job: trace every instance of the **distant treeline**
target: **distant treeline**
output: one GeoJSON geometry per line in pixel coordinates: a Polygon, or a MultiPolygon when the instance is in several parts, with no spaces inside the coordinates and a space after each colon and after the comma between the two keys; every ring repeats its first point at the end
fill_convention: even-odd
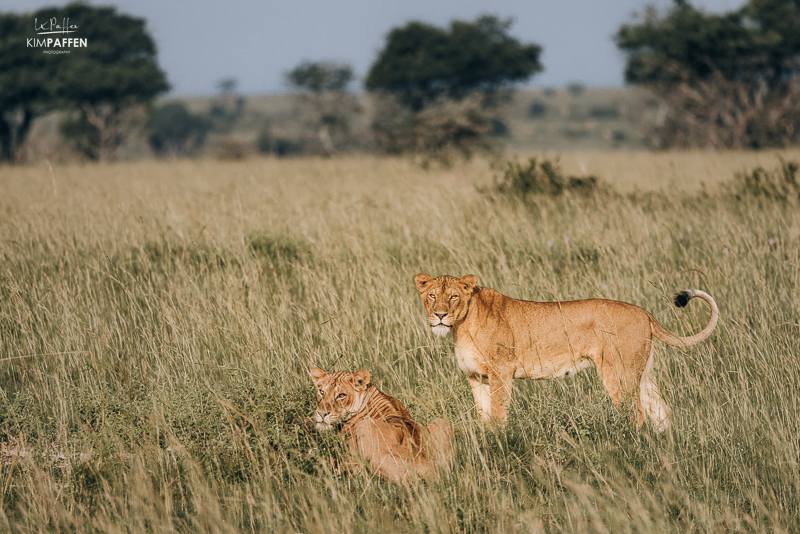
{"type": "MultiPolygon", "coordinates": [[[[144,20],[116,12],[116,8],[75,3],[24,14],[0,13],[0,160],[11,162],[25,160],[25,146],[36,119],[56,113],[54,129],[71,155],[93,160],[112,160],[120,156],[121,146],[139,143],[139,155],[182,157],[208,152],[207,139],[214,138],[213,152],[220,157],[240,158],[255,150],[279,156],[367,151],[447,160],[491,149],[509,130],[506,118],[514,86],[542,71],[540,45],[520,42],[510,34],[512,21],[484,14],[473,21],[453,20],[446,28],[415,21],[391,30],[362,82],[368,98],[354,93],[355,74],[350,64],[306,60],[284,76],[294,98],[290,129],[267,121],[249,129],[259,132],[254,140],[237,137],[236,132],[247,120],[244,98],[236,94],[236,78],[224,79],[207,109],[194,111],[178,100],[157,106],[154,100],[170,88],[144,20]]],[[[655,111],[637,122],[638,133],[651,147],[748,148],[795,145],[800,134],[800,2],[796,0],[751,0],[739,10],[711,15],[679,0],[663,13],[648,7],[638,19],[622,26],[613,38],[626,57],[626,81],[649,90],[655,111]]],[[[564,137],[577,139],[594,129],[592,121],[610,120],[626,114],[616,106],[596,106],[586,123],[562,127],[564,137]]],[[[602,136],[614,144],[629,136],[621,129],[605,128],[602,136]]],[[[535,118],[548,115],[546,102],[531,102],[528,115],[535,118]]],[[[579,99],[583,86],[574,83],[568,91],[579,99]]]]}

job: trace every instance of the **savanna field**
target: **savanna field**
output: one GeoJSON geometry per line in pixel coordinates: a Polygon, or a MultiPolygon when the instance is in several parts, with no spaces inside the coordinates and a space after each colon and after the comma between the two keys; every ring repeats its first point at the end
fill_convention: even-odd
{"type": "Polygon", "coordinates": [[[504,167],[481,159],[447,168],[426,168],[404,159],[374,158],[210,160],[0,167],[0,530],[18,532],[614,532],[797,532],[800,519],[800,215],[797,182],[780,175],[781,164],[800,160],[800,150],[777,152],[565,152],[558,155],[565,174],[599,178],[597,190],[521,196],[495,188],[504,167]],[[432,336],[413,279],[418,273],[478,276],[479,284],[528,300],[617,299],[643,306],[672,332],[684,335],[701,330],[709,311],[698,299],[681,311],[670,304],[675,291],[693,287],[712,294],[720,308],[720,325],[707,341],[685,350],[657,343],[655,373],[665,400],[673,408],[673,428],[660,435],[648,424],[637,431],[631,411],[613,407],[593,369],[562,381],[516,381],[507,429],[482,425],[474,412],[470,387],[456,363],[451,339],[432,336]],[[418,422],[444,417],[453,423],[458,447],[454,468],[434,482],[397,486],[365,474],[336,474],[333,463],[344,455],[339,436],[314,432],[303,420],[314,411],[314,389],[307,371],[315,364],[329,371],[368,369],[379,389],[401,400],[418,422]]]}

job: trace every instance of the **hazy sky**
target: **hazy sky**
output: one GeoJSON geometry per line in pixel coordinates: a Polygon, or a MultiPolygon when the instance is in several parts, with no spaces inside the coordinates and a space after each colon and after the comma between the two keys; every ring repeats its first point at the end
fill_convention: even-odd
{"type": "MultiPolygon", "coordinates": [[[[624,60],[611,38],[618,28],[649,3],[662,7],[671,5],[670,0],[541,0],[537,1],[509,0],[283,0],[198,0],[191,2],[163,0],[120,0],[115,2],[89,2],[95,5],[116,5],[119,11],[147,19],[149,30],[157,42],[160,63],[167,73],[174,95],[214,93],[219,80],[232,76],[239,80],[239,91],[246,93],[278,92],[284,90],[283,74],[303,60],[333,60],[350,62],[360,77],[365,75],[390,29],[411,20],[420,20],[442,26],[455,18],[470,20],[485,13],[516,19],[510,31],[517,39],[542,45],[544,71],[532,79],[531,85],[539,87],[560,86],[573,82],[596,86],[622,86],[624,60]]],[[[28,12],[49,5],[64,5],[66,0],[1,0],[0,11],[28,12]]],[[[694,0],[694,4],[715,12],[735,9],[744,4],[743,0],[694,0]]]]}

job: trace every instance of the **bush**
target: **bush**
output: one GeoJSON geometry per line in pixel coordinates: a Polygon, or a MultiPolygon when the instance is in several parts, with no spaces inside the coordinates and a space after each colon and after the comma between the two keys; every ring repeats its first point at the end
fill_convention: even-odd
{"type": "Polygon", "coordinates": [[[578,97],[582,96],[585,90],[585,85],[579,82],[574,82],[567,85],[567,90],[572,97],[578,97]]]}
{"type": "Polygon", "coordinates": [[[218,160],[239,160],[244,159],[252,152],[252,147],[243,141],[230,137],[224,137],[219,140],[214,148],[214,153],[218,160]]]}
{"type": "Polygon", "coordinates": [[[493,146],[489,137],[493,127],[492,118],[476,99],[465,99],[459,102],[443,100],[429,106],[419,112],[412,112],[401,106],[392,98],[378,100],[376,107],[375,119],[372,126],[377,147],[387,153],[399,154],[403,153],[420,155],[426,160],[436,160],[445,164],[450,163],[456,157],[470,158],[475,152],[490,152],[493,146]]]}
{"type": "Polygon", "coordinates": [[[96,148],[100,143],[100,133],[98,129],[89,123],[84,114],[68,114],[60,120],[58,127],[61,136],[68,144],[82,155],[90,160],[95,160],[100,159],[96,148]]]}
{"type": "Polygon", "coordinates": [[[800,200],[800,184],[798,184],[798,171],[800,171],[800,164],[793,161],[786,162],[780,158],[780,167],[771,171],[759,166],[750,171],[736,174],[732,185],[734,195],[739,199],[752,197],[783,201],[800,200]]]}
{"type": "Polygon", "coordinates": [[[547,105],[537,99],[530,104],[528,111],[528,116],[532,118],[540,118],[545,116],[547,109],[547,105]]]}
{"type": "Polygon", "coordinates": [[[619,110],[615,106],[607,105],[599,105],[591,107],[589,112],[589,116],[596,119],[614,119],[619,118],[620,114],[619,110]]]}
{"type": "Polygon", "coordinates": [[[303,240],[292,239],[284,236],[276,236],[268,232],[254,232],[248,236],[248,243],[249,247],[255,256],[260,257],[272,263],[279,263],[294,262],[308,259],[311,255],[311,245],[303,240]]]}
{"type": "Polygon", "coordinates": [[[260,132],[256,141],[256,148],[261,153],[274,155],[280,157],[301,154],[305,148],[304,143],[284,137],[273,135],[269,130],[265,129],[260,132]]]}
{"type": "Polygon", "coordinates": [[[204,144],[207,132],[210,128],[210,123],[200,116],[190,113],[183,103],[173,102],[156,109],[151,113],[148,123],[150,134],[148,140],[154,152],[159,156],[182,156],[194,153],[204,144]]]}
{"type": "Polygon", "coordinates": [[[504,121],[497,118],[491,119],[491,135],[494,137],[508,137],[510,133],[508,127],[504,121]]]}
{"type": "Polygon", "coordinates": [[[598,179],[593,176],[580,177],[576,176],[565,176],[556,162],[546,159],[540,161],[533,157],[528,160],[527,164],[522,164],[515,161],[508,161],[504,170],[503,175],[496,185],[496,190],[503,194],[524,199],[532,195],[559,196],[569,193],[585,196],[593,195],[598,190],[598,179]]]}

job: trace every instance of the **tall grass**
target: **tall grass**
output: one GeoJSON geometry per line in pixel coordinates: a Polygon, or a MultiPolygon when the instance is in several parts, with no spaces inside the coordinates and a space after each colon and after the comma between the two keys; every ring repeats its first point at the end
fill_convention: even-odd
{"type": "Polygon", "coordinates": [[[496,173],[482,160],[448,170],[423,170],[399,159],[191,161],[84,166],[0,168],[0,524],[11,531],[187,531],[255,532],[466,531],[530,532],[795,531],[800,523],[800,371],[799,348],[800,218],[796,203],[731,194],[728,183],[738,171],[778,165],[772,153],[565,153],[560,160],[567,173],[596,175],[617,191],[596,196],[531,197],[524,201],[488,193],[496,173]],[[720,324],[710,340],[687,350],[658,347],[656,371],[665,398],[674,411],[673,428],[664,434],[634,428],[628,413],[614,409],[593,371],[562,381],[516,381],[508,428],[496,432],[477,423],[468,384],[456,365],[451,341],[435,339],[428,333],[412,277],[417,274],[477,274],[480,283],[519,298],[543,300],[601,297],[629,301],[650,310],[669,329],[684,334],[701,329],[708,311],[699,303],[677,312],[668,300],[675,289],[700,288],[712,294],[722,310],[720,324]],[[455,468],[434,483],[397,487],[367,475],[334,475],[330,465],[343,452],[337,436],[310,431],[302,420],[314,410],[309,368],[313,364],[331,370],[367,368],[381,389],[403,401],[418,421],[444,416],[456,426],[458,455],[455,468]]]}

